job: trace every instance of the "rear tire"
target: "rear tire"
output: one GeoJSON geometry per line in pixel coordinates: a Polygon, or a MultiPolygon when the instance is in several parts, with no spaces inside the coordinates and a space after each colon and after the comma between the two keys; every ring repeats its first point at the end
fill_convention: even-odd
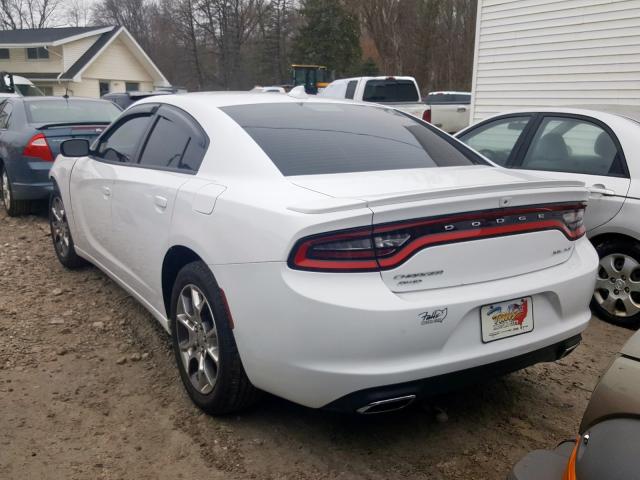
{"type": "Polygon", "coordinates": [[[616,325],[637,328],[640,324],[640,243],[628,240],[615,239],[603,241],[595,246],[600,258],[600,264],[597,275],[597,284],[591,303],[592,311],[601,319],[616,325]]]}
{"type": "Polygon", "coordinates": [[[55,252],[58,259],[63,266],[69,269],[77,269],[88,264],[85,260],[77,255],[68,222],[66,212],[62,198],[57,187],[56,186],[50,198],[49,205],[49,221],[52,240],[55,252]]]}
{"type": "Polygon", "coordinates": [[[261,392],[251,384],[244,370],[230,324],[230,320],[221,292],[211,271],[202,261],[196,261],[187,265],[178,273],[173,289],[171,299],[170,321],[173,348],[177,364],[183,384],[193,402],[204,411],[212,415],[223,415],[244,409],[254,404],[259,399],[261,392]]]}
{"type": "Polygon", "coordinates": [[[13,195],[11,183],[7,172],[3,165],[0,165],[0,197],[4,206],[5,210],[9,216],[13,217],[31,214],[32,205],[30,201],[22,200],[16,200],[13,195]]]}

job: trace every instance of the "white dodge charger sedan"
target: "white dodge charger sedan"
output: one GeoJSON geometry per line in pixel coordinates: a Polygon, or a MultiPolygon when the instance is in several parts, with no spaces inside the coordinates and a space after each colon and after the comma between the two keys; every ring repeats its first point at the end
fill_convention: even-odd
{"type": "Polygon", "coordinates": [[[540,361],[555,361],[576,347],[591,315],[588,308],[599,258],[586,237],[582,220],[588,193],[582,183],[566,180],[546,180],[489,165],[468,147],[418,119],[387,107],[332,100],[228,93],[154,97],[128,108],[91,146],[81,139],[67,140],[51,172],[55,187],[49,215],[56,255],[70,269],[87,261],[99,267],[145,306],[171,334],[178,367],[188,394],[203,410],[218,415],[248,406],[263,390],[309,407],[368,413],[400,409],[415,400],[488,375],[506,373],[540,361]]]}

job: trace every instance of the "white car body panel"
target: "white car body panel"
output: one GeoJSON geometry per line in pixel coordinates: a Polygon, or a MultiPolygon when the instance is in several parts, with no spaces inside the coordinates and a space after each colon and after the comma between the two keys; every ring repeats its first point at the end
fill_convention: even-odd
{"type": "Polygon", "coordinates": [[[62,192],[78,254],[96,264],[135,297],[169,330],[160,274],[166,252],[176,245],[194,251],[210,268],[227,297],[235,326],[233,331],[246,374],[256,387],[310,407],[321,407],[356,390],[416,380],[507,359],[565,340],[585,330],[590,317],[588,302],[595,283],[596,253],[585,237],[571,242],[553,230],[522,235],[526,242],[499,258],[514,245],[514,236],[460,243],[452,250],[443,246],[426,255],[426,250],[397,268],[383,272],[321,273],[291,269],[286,262],[296,242],[305,236],[390,221],[465,211],[554,202],[578,202],[587,199],[587,191],[578,181],[542,180],[530,175],[488,166],[457,167],[284,177],[254,140],[218,106],[245,104],[293,102],[331,102],[322,98],[303,100],[280,95],[188,94],[143,100],[139,103],[171,104],[192,114],[212,140],[197,175],[105,163],[90,157],[57,159],[50,173],[62,192]],[[536,326],[532,332],[486,344],[481,341],[479,310],[485,304],[532,295],[536,326]],[[454,270],[443,282],[424,286],[418,291],[396,291],[386,276],[408,269],[421,268],[435,256],[454,270]],[[427,310],[444,308],[448,310],[447,322],[422,326],[419,315],[427,310]],[[455,265],[476,252],[482,253],[471,268],[479,277],[467,280],[455,265]],[[497,261],[518,262],[521,255],[528,255],[524,263],[495,270],[489,277],[479,275],[497,261]],[[551,259],[547,249],[560,248],[564,253],[551,259]],[[537,248],[546,250],[540,256],[530,253],[537,248]]]}

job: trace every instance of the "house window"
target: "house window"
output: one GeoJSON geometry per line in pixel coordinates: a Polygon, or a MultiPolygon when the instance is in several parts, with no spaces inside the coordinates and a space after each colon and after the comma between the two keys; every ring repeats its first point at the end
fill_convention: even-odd
{"type": "Polygon", "coordinates": [[[4,48],[0,48],[0,60],[6,60],[10,59],[10,53],[9,49],[4,48]]]}
{"type": "Polygon", "coordinates": [[[127,92],[135,91],[139,91],[139,83],[137,82],[125,82],[125,88],[127,92]]]}
{"type": "Polygon", "coordinates": [[[39,47],[37,48],[27,48],[27,59],[32,60],[49,59],[49,51],[43,47],[39,47]]]}
{"type": "Polygon", "coordinates": [[[47,86],[37,85],[37,86],[42,92],[46,96],[53,96],[53,87],[51,86],[47,86]]]}
{"type": "Polygon", "coordinates": [[[100,81],[99,84],[99,93],[100,97],[109,93],[110,91],[110,86],[109,82],[105,81],[100,81]]]}

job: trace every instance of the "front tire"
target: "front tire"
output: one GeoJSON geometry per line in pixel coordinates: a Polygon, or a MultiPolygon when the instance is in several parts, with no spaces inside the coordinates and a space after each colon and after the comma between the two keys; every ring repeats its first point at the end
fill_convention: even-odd
{"type": "Polygon", "coordinates": [[[54,249],[57,257],[61,264],[67,268],[72,269],[76,269],[86,265],[86,261],[77,255],[69,226],[65,207],[61,196],[59,190],[55,187],[50,199],[49,206],[49,222],[54,249]]]}
{"type": "Polygon", "coordinates": [[[592,310],[599,318],[617,325],[637,328],[640,323],[640,244],[629,240],[614,239],[603,241],[595,246],[600,258],[596,287],[591,304],[592,310]]]}
{"type": "Polygon", "coordinates": [[[173,349],[182,381],[190,397],[197,406],[209,414],[218,415],[230,413],[244,409],[253,404],[259,397],[259,392],[250,382],[243,368],[230,324],[231,321],[220,290],[211,271],[203,262],[198,261],[186,265],[178,274],[172,291],[170,319],[173,349]]]}
{"type": "Polygon", "coordinates": [[[0,197],[2,200],[3,205],[8,215],[12,217],[20,216],[30,214],[32,206],[30,201],[20,200],[16,200],[14,197],[10,180],[7,172],[3,165],[0,165],[0,197]]]}

